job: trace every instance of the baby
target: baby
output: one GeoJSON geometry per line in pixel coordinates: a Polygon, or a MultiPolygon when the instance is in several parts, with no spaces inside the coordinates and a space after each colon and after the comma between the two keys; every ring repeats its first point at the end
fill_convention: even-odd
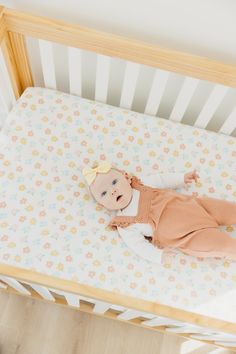
{"type": "Polygon", "coordinates": [[[109,210],[118,210],[116,216],[109,225],[116,228],[126,244],[137,254],[143,258],[159,264],[169,261],[174,249],[178,249],[186,254],[201,257],[213,257],[228,258],[236,261],[236,240],[232,238],[226,233],[218,230],[218,225],[236,224],[236,203],[205,197],[200,198],[179,193],[173,190],[193,181],[197,182],[198,175],[196,171],[185,173],[169,173],[153,174],[145,176],[141,180],[113,166],[108,162],[104,162],[99,165],[95,164],[92,168],[83,168],[83,174],[89,186],[90,192],[99,204],[109,210]]]}

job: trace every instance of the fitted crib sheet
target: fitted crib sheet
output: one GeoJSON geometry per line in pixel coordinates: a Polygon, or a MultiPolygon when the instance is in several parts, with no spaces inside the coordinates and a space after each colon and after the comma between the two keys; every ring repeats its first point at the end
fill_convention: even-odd
{"type": "MultiPolygon", "coordinates": [[[[116,231],[107,228],[107,224],[115,214],[100,208],[90,195],[81,172],[82,168],[96,160],[100,161],[107,160],[115,162],[117,166],[130,172],[141,178],[143,174],[167,172],[188,172],[196,168],[200,176],[199,182],[176,190],[185,194],[202,195],[236,201],[236,139],[234,138],[167,120],[138,113],[45,88],[31,88],[26,89],[9,114],[0,133],[0,262],[116,292],[160,303],[229,321],[236,322],[236,262],[209,258],[204,260],[178,253],[170,265],[160,266],[137,256],[127,247],[116,231]]],[[[232,225],[219,227],[236,238],[236,227],[232,225]]]]}

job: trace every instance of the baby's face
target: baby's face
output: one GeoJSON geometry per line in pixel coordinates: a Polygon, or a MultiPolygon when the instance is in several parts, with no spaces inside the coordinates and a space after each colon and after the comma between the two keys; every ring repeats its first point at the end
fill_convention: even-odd
{"type": "Polygon", "coordinates": [[[127,174],[118,171],[112,168],[108,173],[98,173],[96,177],[94,182],[90,186],[90,190],[97,202],[109,210],[119,210],[125,208],[129,203],[132,197],[132,188],[130,184],[131,180],[127,174]]]}

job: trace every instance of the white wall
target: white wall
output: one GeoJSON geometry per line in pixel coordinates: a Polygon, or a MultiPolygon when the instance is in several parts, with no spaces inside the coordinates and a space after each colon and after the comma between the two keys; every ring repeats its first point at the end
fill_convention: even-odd
{"type": "Polygon", "coordinates": [[[72,22],[121,35],[129,36],[135,38],[148,41],[166,47],[229,62],[236,64],[236,47],[235,43],[236,33],[236,0],[56,0],[0,0],[0,2],[6,6],[29,12],[38,15],[46,16],[72,22]]]}
{"type": "MultiPolygon", "coordinates": [[[[235,43],[236,33],[236,0],[230,0],[112,0],[59,0],[55,1],[41,0],[0,0],[3,5],[34,14],[79,24],[88,27],[153,43],[165,47],[207,57],[236,65],[236,47],[235,43]]],[[[172,74],[157,115],[164,118],[168,118],[183,80],[180,75],[172,74]]],[[[198,88],[190,106],[187,110],[183,120],[184,124],[193,124],[197,117],[200,108],[204,103],[212,88],[211,83],[206,82],[198,88]]],[[[144,99],[150,91],[152,68],[143,67],[138,83],[132,109],[139,112],[144,112],[144,99]]],[[[83,84],[82,96],[94,100],[94,79],[95,73],[94,69],[95,59],[91,53],[84,53],[84,60],[83,75],[86,79],[83,84]]],[[[222,124],[223,115],[229,115],[235,106],[236,98],[236,90],[231,89],[226,96],[207,128],[211,130],[218,130],[222,124]]],[[[120,92],[122,83],[121,78],[124,66],[121,60],[113,61],[111,80],[114,84],[108,95],[108,104],[118,105],[120,92]]],[[[55,44],[54,49],[58,79],[58,89],[65,92],[69,92],[65,66],[62,60],[67,60],[62,46],[55,44]]],[[[27,43],[32,50],[31,58],[34,63],[34,77],[37,86],[43,85],[43,80],[40,71],[39,54],[37,45],[28,38],[27,43]]]]}

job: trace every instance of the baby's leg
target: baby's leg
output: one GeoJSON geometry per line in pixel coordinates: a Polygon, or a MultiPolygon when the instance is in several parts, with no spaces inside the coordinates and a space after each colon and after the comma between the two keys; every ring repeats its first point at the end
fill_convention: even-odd
{"type": "Polygon", "coordinates": [[[236,260],[236,240],[231,237],[226,232],[222,232],[216,228],[208,228],[204,229],[198,230],[191,233],[191,238],[188,239],[185,244],[177,248],[186,254],[194,256],[206,258],[207,257],[218,257],[223,258],[225,257],[232,260],[236,260]]]}
{"type": "Polygon", "coordinates": [[[217,198],[203,197],[196,197],[197,202],[215,219],[219,226],[220,225],[236,224],[236,203],[224,200],[216,199],[217,198]]]}

